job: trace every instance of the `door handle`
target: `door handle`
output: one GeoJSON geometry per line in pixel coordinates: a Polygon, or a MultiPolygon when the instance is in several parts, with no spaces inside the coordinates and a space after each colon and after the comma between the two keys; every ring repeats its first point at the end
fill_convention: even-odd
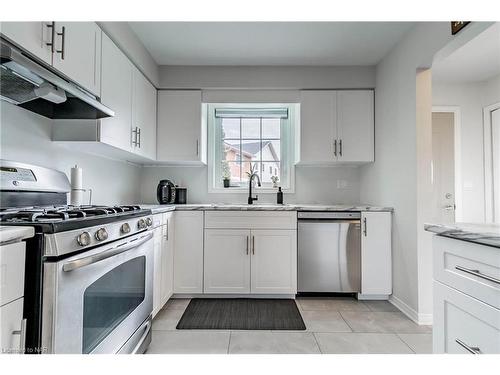
{"type": "Polygon", "coordinates": [[[46,25],[46,27],[51,29],[51,37],[50,42],[46,42],[46,45],[51,47],[51,52],[54,53],[55,51],[55,23],[54,21],[46,25]]]}
{"type": "Polygon", "coordinates": [[[367,235],[367,221],[366,217],[364,218],[363,219],[363,233],[366,238],[367,235]]]}
{"type": "Polygon", "coordinates": [[[482,273],[478,270],[466,268],[462,266],[455,266],[455,269],[464,272],[478,277],[495,283],[500,285],[500,279],[496,278],[492,276],[486,275],[482,273]]]}
{"type": "Polygon", "coordinates": [[[255,255],[255,238],[256,237],[252,236],[252,254],[255,255]]]}
{"type": "Polygon", "coordinates": [[[336,158],[337,154],[337,141],[335,138],[334,143],[334,155],[336,158]]]}
{"type": "Polygon", "coordinates": [[[339,155],[342,156],[343,150],[342,138],[341,140],[340,138],[339,143],[339,155]]]}
{"type": "Polygon", "coordinates": [[[25,349],[26,337],[26,331],[27,319],[22,319],[21,321],[21,325],[20,330],[16,330],[12,331],[12,334],[16,335],[20,335],[19,352],[20,353],[24,353],[25,349]]]}
{"type": "Polygon", "coordinates": [[[64,60],[65,56],[65,26],[62,26],[61,32],[59,33],[58,31],[57,35],[60,36],[61,36],[61,49],[54,52],[59,53],[61,54],[61,59],[64,60]]]}
{"type": "Polygon", "coordinates": [[[138,147],[141,148],[141,128],[139,127],[137,127],[138,141],[138,147]]]}
{"type": "Polygon", "coordinates": [[[455,341],[458,344],[468,351],[469,353],[474,354],[481,354],[481,351],[479,347],[471,347],[461,340],[457,338],[455,341]]]}
{"type": "Polygon", "coordinates": [[[249,253],[249,236],[246,236],[246,255],[250,254],[249,253]]]}
{"type": "Polygon", "coordinates": [[[154,233],[150,232],[148,234],[137,239],[117,246],[105,251],[90,256],[84,257],[65,263],[62,268],[64,272],[69,272],[98,262],[138,247],[152,238],[154,233]]]}

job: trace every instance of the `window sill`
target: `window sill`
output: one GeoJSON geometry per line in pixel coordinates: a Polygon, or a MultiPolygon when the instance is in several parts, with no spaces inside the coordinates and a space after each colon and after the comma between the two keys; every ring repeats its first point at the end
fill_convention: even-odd
{"type": "MultiPolygon", "coordinates": [[[[231,187],[227,188],[221,187],[213,187],[208,189],[208,193],[239,194],[244,194],[248,195],[248,191],[249,191],[248,187],[231,187]]],[[[279,190],[276,188],[252,188],[252,194],[276,194],[279,190]]],[[[289,189],[282,188],[282,193],[294,193],[294,188],[287,188],[289,189]]]]}

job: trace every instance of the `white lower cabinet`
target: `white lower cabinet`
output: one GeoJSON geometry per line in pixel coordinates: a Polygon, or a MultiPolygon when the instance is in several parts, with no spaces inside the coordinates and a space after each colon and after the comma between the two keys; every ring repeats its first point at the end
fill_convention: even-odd
{"type": "Polygon", "coordinates": [[[500,310],[443,284],[438,281],[434,281],[433,353],[486,354],[500,354],[500,310]]]}
{"type": "Polygon", "coordinates": [[[361,212],[361,226],[362,230],[361,237],[361,298],[387,298],[392,292],[392,240],[391,236],[392,222],[392,212],[361,212]]]}
{"type": "Polygon", "coordinates": [[[250,252],[249,248],[250,236],[250,230],[234,229],[205,229],[204,260],[204,293],[239,293],[243,294],[250,293],[250,252]]]}
{"type": "Polygon", "coordinates": [[[23,298],[19,298],[19,299],[0,307],[0,323],[1,327],[0,332],[0,353],[5,354],[9,353],[18,354],[22,352],[23,348],[20,347],[22,318],[23,314],[23,298]]]}
{"type": "Polygon", "coordinates": [[[201,211],[178,211],[174,213],[175,220],[174,237],[174,293],[178,294],[203,293],[203,231],[204,213],[201,211]]]}
{"type": "Polygon", "coordinates": [[[161,294],[160,290],[161,286],[162,270],[161,264],[162,254],[162,227],[160,226],[154,229],[154,265],[153,288],[153,316],[155,316],[162,307],[160,300],[161,294]]]}
{"type": "Polygon", "coordinates": [[[279,212],[275,213],[265,212],[239,212],[235,211],[219,212],[215,211],[205,213],[204,274],[204,294],[297,294],[297,245],[296,212],[279,212]]]}
{"type": "Polygon", "coordinates": [[[162,239],[161,268],[162,270],[161,277],[160,298],[160,302],[163,306],[173,294],[173,279],[174,263],[173,259],[174,233],[174,229],[173,212],[163,214],[162,239]]]}
{"type": "Polygon", "coordinates": [[[295,294],[297,291],[297,249],[296,230],[252,230],[251,233],[251,293],[258,294],[295,294]]]}

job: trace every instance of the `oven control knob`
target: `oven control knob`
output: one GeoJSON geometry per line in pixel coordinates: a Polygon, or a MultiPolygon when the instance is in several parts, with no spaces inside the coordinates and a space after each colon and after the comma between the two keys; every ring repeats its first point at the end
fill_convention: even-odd
{"type": "Polygon", "coordinates": [[[141,229],[145,229],[147,226],[147,224],[145,219],[141,218],[140,220],[139,218],[138,224],[138,228],[141,229]]]}
{"type": "Polygon", "coordinates": [[[122,223],[120,230],[122,234],[126,234],[130,232],[131,230],[130,225],[128,223],[124,223],[123,225],[122,223]]]}
{"type": "Polygon", "coordinates": [[[103,241],[107,239],[108,238],[108,234],[105,228],[101,228],[97,230],[95,234],[95,238],[99,241],[103,241]]]}
{"type": "Polygon", "coordinates": [[[147,227],[148,226],[152,226],[153,222],[151,218],[149,216],[146,220],[147,227]]]}
{"type": "Polygon", "coordinates": [[[91,237],[89,233],[87,232],[83,232],[77,236],[77,243],[81,246],[85,246],[89,245],[91,241],[91,237]]]}

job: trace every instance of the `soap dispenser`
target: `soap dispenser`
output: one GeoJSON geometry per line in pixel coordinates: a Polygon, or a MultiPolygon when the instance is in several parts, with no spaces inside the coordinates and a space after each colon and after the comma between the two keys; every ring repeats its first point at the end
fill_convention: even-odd
{"type": "Polygon", "coordinates": [[[283,193],[281,187],[278,187],[277,198],[277,204],[283,204],[283,193]]]}

